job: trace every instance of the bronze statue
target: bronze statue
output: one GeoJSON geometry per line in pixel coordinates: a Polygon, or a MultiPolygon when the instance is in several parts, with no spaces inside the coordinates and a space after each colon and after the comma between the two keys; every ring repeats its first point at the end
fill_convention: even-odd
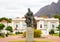
{"type": "Polygon", "coordinates": [[[32,13],[29,7],[28,10],[28,11],[25,16],[26,20],[25,21],[27,25],[27,27],[33,27],[33,20],[34,16],[33,15],[33,11],[32,13]]]}

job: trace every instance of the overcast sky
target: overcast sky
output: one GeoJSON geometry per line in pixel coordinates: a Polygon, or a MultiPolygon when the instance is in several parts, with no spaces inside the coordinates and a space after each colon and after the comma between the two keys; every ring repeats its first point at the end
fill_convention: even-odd
{"type": "Polygon", "coordinates": [[[0,17],[21,17],[25,15],[27,11],[27,8],[31,8],[32,12],[35,13],[41,8],[46,5],[48,5],[52,3],[53,2],[57,2],[59,0],[0,0],[0,17]]]}

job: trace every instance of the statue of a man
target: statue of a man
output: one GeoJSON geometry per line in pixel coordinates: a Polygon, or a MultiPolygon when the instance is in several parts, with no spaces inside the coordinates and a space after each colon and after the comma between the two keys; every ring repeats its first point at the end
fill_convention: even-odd
{"type": "Polygon", "coordinates": [[[25,21],[27,25],[27,27],[33,27],[33,20],[34,16],[33,15],[33,11],[32,13],[29,7],[28,10],[28,11],[25,16],[26,20],[25,21]]]}

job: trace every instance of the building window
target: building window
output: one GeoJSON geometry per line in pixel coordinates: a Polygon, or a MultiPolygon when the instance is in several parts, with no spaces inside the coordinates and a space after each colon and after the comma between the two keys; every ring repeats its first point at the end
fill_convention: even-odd
{"type": "Polygon", "coordinates": [[[40,28],[42,28],[42,24],[41,23],[40,28]]]}
{"type": "Polygon", "coordinates": [[[18,28],[18,25],[16,23],[16,28],[18,28]]]}
{"type": "Polygon", "coordinates": [[[52,23],[52,28],[54,28],[55,27],[52,23]]]}
{"type": "Polygon", "coordinates": [[[44,26],[44,28],[47,28],[47,23],[45,21],[44,26]]]}
{"type": "Polygon", "coordinates": [[[46,25],[45,23],[44,28],[47,28],[47,24],[46,25]]]}
{"type": "Polygon", "coordinates": [[[23,22],[23,26],[26,26],[25,22],[24,24],[23,22]]]}

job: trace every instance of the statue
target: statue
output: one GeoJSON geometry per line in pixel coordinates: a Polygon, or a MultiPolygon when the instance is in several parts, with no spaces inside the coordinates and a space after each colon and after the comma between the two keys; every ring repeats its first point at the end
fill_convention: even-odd
{"type": "Polygon", "coordinates": [[[27,25],[27,27],[33,27],[34,26],[33,23],[34,16],[33,15],[33,11],[32,13],[29,7],[28,10],[28,11],[25,16],[26,20],[25,21],[27,25]]]}

